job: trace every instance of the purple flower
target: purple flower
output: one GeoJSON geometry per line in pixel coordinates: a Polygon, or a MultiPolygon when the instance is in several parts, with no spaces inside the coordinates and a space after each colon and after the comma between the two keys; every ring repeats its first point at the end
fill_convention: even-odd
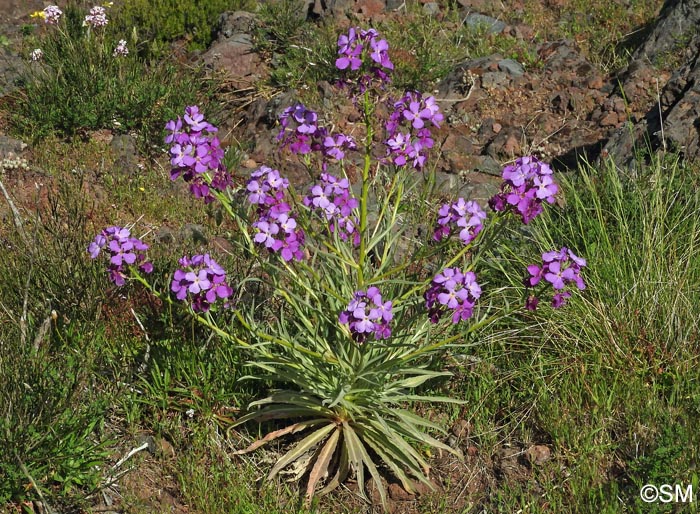
{"type": "Polygon", "coordinates": [[[43,10],[43,17],[47,25],[57,25],[60,19],[63,14],[62,10],[56,5],[50,5],[43,10]]]}
{"type": "Polygon", "coordinates": [[[304,257],[303,245],[305,238],[304,231],[297,227],[296,219],[291,215],[291,207],[284,199],[284,190],[290,186],[287,179],[280,176],[279,171],[262,165],[260,168],[252,173],[246,187],[249,193],[248,201],[257,207],[257,220],[250,225],[257,230],[252,240],[256,243],[263,245],[271,252],[279,252],[283,260],[288,262],[294,259],[301,261],[304,257]]]}
{"type": "Polygon", "coordinates": [[[191,258],[184,256],[179,261],[181,268],[174,272],[170,288],[178,300],[183,301],[189,298],[192,309],[196,312],[206,312],[220,299],[225,300],[224,307],[230,306],[228,300],[233,294],[233,290],[227,282],[225,270],[208,254],[195,255],[191,258]]]}
{"type": "Polygon", "coordinates": [[[552,170],[547,164],[540,161],[535,156],[519,157],[515,163],[504,168],[502,174],[504,181],[501,186],[500,192],[489,200],[490,207],[496,212],[512,212],[516,214],[522,219],[523,223],[527,224],[543,211],[542,202],[554,203],[558,187],[552,177],[552,170]]]}
{"type": "Polygon", "coordinates": [[[103,249],[109,252],[108,272],[110,279],[118,286],[125,285],[126,270],[127,266],[137,265],[145,274],[153,271],[153,264],[147,261],[145,253],[150,247],[139,239],[131,236],[129,229],[117,226],[113,226],[102,230],[88,246],[87,251],[92,259],[97,258],[103,249]]]}
{"type": "Polygon", "coordinates": [[[477,300],[482,294],[481,288],[476,279],[476,275],[471,271],[463,272],[456,268],[446,268],[434,277],[429,288],[424,295],[429,318],[432,323],[436,323],[448,310],[452,310],[452,322],[456,324],[471,317],[477,300]]]}
{"type": "Polygon", "coordinates": [[[449,236],[451,232],[457,228],[461,229],[459,233],[459,236],[464,245],[470,244],[483,229],[483,222],[486,218],[486,214],[475,201],[465,201],[464,198],[459,198],[454,204],[444,204],[440,209],[438,213],[438,221],[433,236],[434,241],[440,241],[449,236]]]}
{"type": "Polygon", "coordinates": [[[129,53],[126,40],[121,39],[123,40],[119,40],[118,44],[115,48],[113,53],[113,57],[124,57],[128,55],[129,53]]]}
{"type": "Polygon", "coordinates": [[[170,151],[172,168],[170,174],[171,180],[177,180],[181,175],[185,181],[190,183],[189,189],[196,198],[202,198],[205,203],[211,203],[215,198],[211,191],[223,191],[232,184],[232,180],[223,163],[224,152],[221,147],[219,139],[214,135],[218,129],[206,121],[197,106],[189,106],[185,109],[184,120],[184,126],[181,118],[168,121],[165,128],[168,133],[165,138],[166,143],[171,144],[170,151]]]}
{"type": "MultiPolygon", "coordinates": [[[[580,274],[582,268],[586,266],[586,260],[577,256],[565,246],[560,249],[542,253],[542,266],[532,264],[526,267],[529,275],[524,282],[526,287],[535,287],[544,279],[556,292],[553,296],[551,304],[553,308],[560,308],[572,294],[566,288],[573,283],[578,289],[583,290],[586,286],[580,274]]],[[[540,300],[532,293],[526,301],[526,309],[535,310],[540,300]]]]}
{"type": "Polygon", "coordinates": [[[416,169],[424,168],[429,151],[434,145],[429,126],[439,127],[439,123],[444,119],[433,96],[424,98],[419,92],[408,92],[391,106],[392,111],[386,124],[387,137],[385,141],[387,148],[387,157],[395,166],[403,166],[409,163],[416,169]],[[399,130],[402,127],[406,127],[406,131],[399,130]]]}
{"type": "Polygon", "coordinates": [[[392,71],[394,67],[389,57],[389,46],[386,40],[380,38],[379,34],[375,29],[362,30],[358,28],[350,28],[347,35],[340,35],[338,39],[338,57],[335,63],[337,68],[347,74],[346,84],[351,83],[350,76],[357,92],[363,92],[376,83],[380,88],[389,82],[388,72],[392,71]]]}
{"type": "Polygon", "coordinates": [[[364,343],[370,335],[374,335],[375,340],[386,339],[391,336],[390,322],[393,318],[391,301],[384,302],[378,288],[372,286],[366,291],[356,291],[346,309],[340,313],[339,320],[341,324],[348,325],[353,339],[359,344],[364,343]]]}
{"type": "Polygon", "coordinates": [[[338,232],[341,239],[345,241],[352,237],[354,245],[359,245],[358,218],[352,213],[359,205],[358,200],[350,195],[350,184],[346,178],[340,179],[328,173],[321,173],[321,182],[312,186],[310,192],[303,200],[303,204],[315,211],[320,211],[321,217],[328,222],[330,232],[338,232]]]}

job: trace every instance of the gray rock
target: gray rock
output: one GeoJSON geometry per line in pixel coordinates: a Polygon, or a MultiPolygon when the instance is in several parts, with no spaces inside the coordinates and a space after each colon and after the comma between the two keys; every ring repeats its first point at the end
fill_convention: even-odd
{"type": "Polygon", "coordinates": [[[180,231],[180,235],[182,239],[186,241],[190,240],[196,244],[201,244],[205,245],[208,244],[208,239],[205,234],[205,229],[203,226],[196,224],[185,224],[180,231]]]}
{"type": "Polygon", "coordinates": [[[28,63],[22,57],[11,51],[10,48],[0,46],[0,97],[10,93],[16,90],[21,85],[22,77],[28,70],[28,63]]]}
{"type": "Polygon", "coordinates": [[[0,158],[6,158],[15,157],[19,155],[27,146],[23,141],[12,138],[4,135],[0,135],[0,158]]]}
{"type": "MultiPolygon", "coordinates": [[[[696,0],[666,0],[662,8],[652,31],[632,55],[632,60],[643,59],[654,63],[660,56],[671,53],[677,53],[684,50],[678,48],[679,41],[697,33],[697,28],[700,24],[700,2],[696,0]]],[[[687,50],[686,45],[682,46],[687,50]]]]}
{"type": "Polygon", "coordinates": [[[435,192],[447,194],[457,197],[458,196],[468,196],[471,192],[472,188],[460,175],[437,171],[435,173],[435,192]]]}
{"type": "Polygon", "coordinates": [[[494,89],[507,86],[509,81],[507,73],[500,72],[487,72],[482,75],[481,84],[484,89],[494,89]]]}
{"type": "Polygon", "coordinates": [[[523,66],[515,60],[511,59],[504,59],[498,62],[498,67],[500,71],[504,72],[513,77],[519,77],[523,75],[525,71],[523,66]]]}
{"type": "Polygon", "coordinates": [[[423,5],[423,9],[424,13],[430,16],[434,16],[438,14],[440,10],[439,4],[435,2],[428,2],[423,5]]]}
{"type": "Polygon", "coordinates": [[[219,18],[219,25],[217,29],[217,40],[227,39],[232,37],[237,34],[252,34],[257,21],[255,14],[244,11],[224,12],[219,18]]]}
{"type": "Polygon", "coordinates": [[[138,152],[135,138],[127,134],[121,134],[113,136],[110,146],[115,152],[119,165],[124,173],[133,173],[138,159],[138,152]]]}
{"type": "Polygon", "coordinates": [[[457,65],[441,82],[439,88],[441,98],[449,98],[462,97],[466,92],[470,90],[473,84],[474,76],[482,75],[490,69],[491,65],[499,62],[504,59],[498,53],[493,55],[466,60],[457,65]]]}
{"type": "Polygon", "coordinates": [[[472,13],[467,15],[464,22],[467,26],[475,30],[484,30],[488,33],[495,34],[501,33],[506,28],[506,24],[502,21],[496,19],[489,16],[478,13],[472,13]]]}
{"type": "Polygon", "coordinates": [[[213,69],[225,72],[235,88],[240,88],[248,87],[257,81],[265,77],[268,72],[263,60],[256,52],[251,35],[243,33],[235,33],[230,37],[217,40],[202,56],[203,63],[213,69]]]}

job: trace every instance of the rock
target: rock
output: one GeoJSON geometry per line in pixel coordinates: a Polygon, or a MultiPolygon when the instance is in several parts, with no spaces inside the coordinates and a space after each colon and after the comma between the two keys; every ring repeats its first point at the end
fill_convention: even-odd
{"type": "Polygon", "coordinates": [[[196,244],[208,245],[208,239],[205,234],[205,229],[202,225],[188,223],[183,226],[180,231],[180,237],[184,240],[190,240],[196,244]]]}
{"type": "Polygon", "coordinates": [[[134,173],[138,159],[138,152],[136,144],[136,141],[133,136],[126,134],[121,134],[119,135],[114,135],[111,140],[110,146],[114,151],[117,158],[117,162],[123,173],[134,173]]]}
{"type": "Polygon", "coordinates": [[[23,141],[4,135],[0,135],[0,159],[7,158],[13,158],[19,155],[27,146],[23,141]]]}
{"type": "Polygon", "coordinates": [[[268,72],[267,68],[260,56],[256,53],[252,38],[249,34],[238,33],[229,38],[217,41],[202,55],[202,62],[209,67],[225,74],[235,88],[240,89],[252,86],[256,82],[264,78],[268,72]]]}
{"type": "MultiPolygon", "coordinates": [[[[688,160],[700,159],[700,58],[700,33],[695,32],[683,49],[684,64],[675,70],[666,84],[661,87],[652,76],[651,81],[645,80],[644,71],[646,64],[633,61],[621,75],[625,81],[622,87],[623,91],[637,91],[645,88],[645,82],[652,88],[660,88],[658,103],[649,103],[647,112],[642,116],[634,116],[639,120],[632,127],[627,126],[613,135],[605,145],[604,152],[620,166],[630,166],[635,164],[636,150],[647,149],[651,151],[675,151],[688,160]]],[[[666,33],[673,27],[674,35],[683,34],[683,30],[690,31],[700,20],[700,3],[683,0],[667,0],[656,24],[647,39],[633,55],[643,60],[661,58],[665,49],[669,50],[670,40],[677,41],[676,37],[666,33]]],[[[614,92],[610,99],[614,102],[613,109],[622,116],[620,99],[614,92]]]]}
{"type": "MultiPolygon", "coordinates": [[[[632,56],[632,62],[638,61],[647,62],[657,62],[670,54],[678,54],[678,42],[684,38],[697,33],[697,28],[700,24],[700,3],[696,0],[666,0],[657,18],[652,31],[635,51],[632,56]]],[[[688,57],[692,56],[696,52],[687,44],[684,48],[688,57]]]]}
{"type": "Polygon", "coordinates": [[[386,0],[312,0],[308,3],[311,7],[309,11],[314,17],[331,17],[336,19],[341,19],[359,15],[364,18],[375,19],[380,16],[388,9],[398,9],[402,5],[401,1],[397,6],[394,1],[391,8],[388,8],[386,0]]]}
{"type": "Polygon", "coordinates": [[[523,75],[525,71],[522,65],[516,61],[512,59],[504,59],[498,62],[498,69],[503,72],[504,72],[513,77],[519,77],[523,75]]]}
{"type": "Polygon", "coordinates": [[[216,39],[220,41],[225,39],[229,39],[237,34],[252,34],[257,22],[256,16],[252,13],[244,11],[235,11],[233,12],[225,12],[219,17],[218,26],[216,33],[216,39]]]}
{"type": "Polygon", "coordinates": [[[542,465],[551,459],[551,451],[549,447],[544,445],[534,445],[527,450],[525,454],[529,462],[533,465],[539,466],[542,465]]]}
{"type": "Polygon", "coordinates": [[[472,426],[470,422],[464,419],[460,419],[455,422],[451,428],[451,433],[459,438],[464,438],[468,437],[469,433],[471,432],[472,426]]]}
{"type": "Polygon", "coordinates": [[[434,2],[428,2],[423,5],[423,12],[428,15],[431,16],[436,16],[440,11],[440,7],[438,3],[434,2]]]}
{"type": "Polygon", "coordinates": [[[507,447],[499,449],[494,458],[495,470],[499,477],[510,482],[521,481],[527,480],[530,476],[530,470],[521,461],[522,453],[519,449],[507,447]]]}
{"type": "Polygon", "coordinates": [[[505,87],[508,85],[508,75],[503,72],[487,72],[482,75],[481,84],[484,89],[495,89],[505,87]]]}
{"type": "Polygon", "coordinates": [[[602,77],[598,76],[595,76],[590,78],[587,82],[587,87],[590,89],[598,89],[602,88],[604,83],[602,77]]]}
{"type": "Polygon", "coordinates": [[[158,243],[163,244],[171,244],[175,243],[175,234],[170,228],[166,227],[160,227],[156,233],[155,238],[158,243]]]}
{"type": "Polygon", "coordinates": [[[20,56],[13,52],[8,48],[0,46],[0,97],[8,94],[16,90],[21,84],[21,79],[28,69],[28,63],[20,56]]]}
{"type": "Polygon", "coordinates": [[[407,501],[415,499],[415,495],[406,491],[400,484],[396,483],[390,483],[388,487],[388,494],[391,499],[395,501],[407,501]]]}
{"type": "Polygon", "coordinates": [[[506,27],[506,23],[489,16],[477,13],[472,13],[467,15],[464,22],[467,26],[475,30],[484,30],[486,33],[495,34],[501,33],[506,27]]]}

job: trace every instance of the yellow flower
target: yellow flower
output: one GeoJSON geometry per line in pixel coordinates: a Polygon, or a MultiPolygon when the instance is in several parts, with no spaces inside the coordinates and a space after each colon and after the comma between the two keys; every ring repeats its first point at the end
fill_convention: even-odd
{"type": "Polygon", "coordinates": [[[32,18],[40,18],[44,19],[46,18],[46,14],[43,10],[41,11],[37,11],[33,12],[30,16],[32,18]]]}
{"type": "Polygon", "coordinates": [[[110,8],[113,6],[114,2],[110,1],[111,2],[107,2],[103,4],[103,7],[110,8]]]}

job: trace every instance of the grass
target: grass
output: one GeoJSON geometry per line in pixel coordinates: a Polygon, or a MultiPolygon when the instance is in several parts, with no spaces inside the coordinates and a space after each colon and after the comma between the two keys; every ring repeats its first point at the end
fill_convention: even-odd
{"type": "MultiPolygon", "coordinates": [[[[700,299],[700,261],[697,254],[700,232],[696,214],[700,201],[697,189],[698,171],[675,162],[656,162],[639,175],[630,176],[609,162],[597,168],[587,166],[564,180],[566,207],[549,211],[532,225],[530,239],[542,252],[565,245],[588,257],[587,291],[562,310],[547,310],[540,314],[537,337],[524,344],[522,339],[494,359],[498,367],[516,375],[507,386],[526,393],[522,400],[532,406],[522,438],[534,436],[554,447],[560,467],[548,479],[546,502],[579,511],[619,512],[620,507],[633,512],[644,507],[637,495],[642,484],[687,483],[697,482],[698,436],[691,428],[698,406],[698,321],[695,307],[700,299]]],[[[533,492],[526,489],[516,493],[519,508],[533,500],[533,492]]]]}

